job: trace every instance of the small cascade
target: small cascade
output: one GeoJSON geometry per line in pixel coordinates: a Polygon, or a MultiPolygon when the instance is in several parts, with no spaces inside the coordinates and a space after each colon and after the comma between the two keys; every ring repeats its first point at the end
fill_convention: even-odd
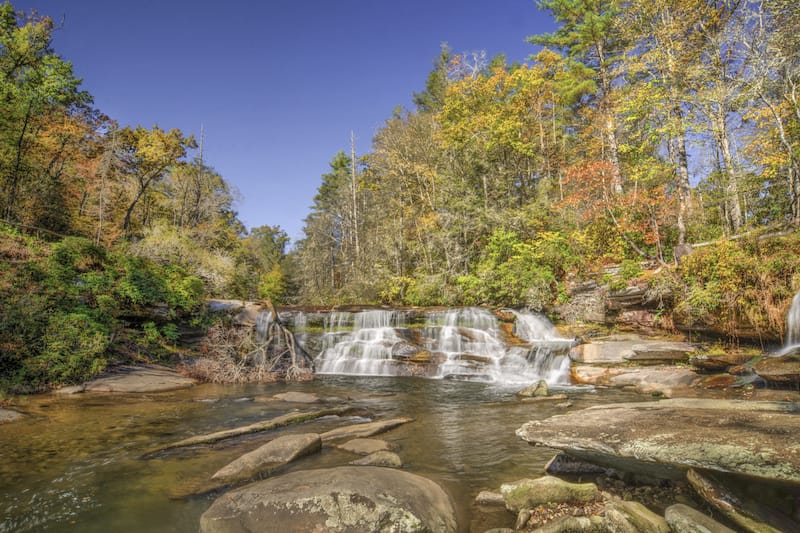
{"type": "Polygon", "coordinates": [[[268,338],[269,327],[273,320],[273,314],[269,309],[264,311],[260,311],[256,316],[255,323],[255,342],[258,344],[264,344],[268,338]]]}
{"type": "Polygon", "coordinates": [[[332,374],[384,376],[422,376],[434,378],[482,381],[516,386],[529,384],[544,378],[551,385],[568,385],[569,363],[568,352],[574,341],[560,336],[545,316],[515,311],[514,335],[518,340],[509,339],[494,313],[483,308],[467,307],[430,312],[425,315],[389,310],[367,310],[359,312],[331,312],[324,319],[324,333],[317,342],[319,347],[315,364],[318,373],[332,374]]]}
{"type": "Polygon", "coordinates": [[[439,366],[437,378],[473,379],[495,381],[500,361],[506,350],[506,346],[499,340],[500,330],[497,318],[488,310],[477,308],[460,308],[429,314],[423,336],[428,340],[423,346],[430,351],[444,355],[444,360],[439,366]]]}
{"type": "Polygon", "coordinates": [[[786,319],[785,351],[790,348],[800,345],[800,291],[794,297],[786,319]]]}
{"type": "Polygon", "coordinates": [[[392,358],[392,347],[403,340],[397,333],[397,329],[403,327],[403,315],[395,311],[370,310],[357,313],[332,313],[326,320],[323,350],[317,360],[317,373],[331,374],[389,376],[395,375],[395,362],[392,358]]]}

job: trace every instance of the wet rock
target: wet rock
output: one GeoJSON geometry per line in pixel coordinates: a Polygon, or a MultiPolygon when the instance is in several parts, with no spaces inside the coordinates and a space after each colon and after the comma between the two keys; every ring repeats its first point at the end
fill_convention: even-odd
{"type": "Polygon", "coordinates": [[[21,413],[12,410],[0,408],[0,424],[2,424],[15,421],[23,416],[21,413]]]}
{"type": "Polygon", "coordinates": [[[297,459],[320,451],[322,442],[319,434],[312,434],[287,435],[279,437],[233,461],[218,471],[212,476],[212,480],[224,483],[231,483],[251,479],[259,475],[269,474],[279,468],[297,459]]]}
{"type": "Polygon", "coordinates": [[[514,529],[508,528],[495,528],[487,530],[483,533],[514,533],[514,529]]]}
{"type": "Polygon", "coordinates": [[[751,500],[746,501],[710,476],[692,469],[687,472],[687,479],[697,494],[729,520],[742,530],[757,533],[774,533],[790,531],[800,531],[800,523],[772,508],[751,500]]]}
{"type": "Polygon", "coordinates": [[[281,401],[292,403],[310,404],[319,403],[322,401],[317,395],[312,393],[297,392],[291,391],[293,392],[288,392],[276,394],[271,398],[281,401]]]}
{"type": "Polygon", "coordinates": [[[54,392],[64,394],[72,394],[85,392],[126,393],[145,393],[166,391],[191,387],[196,384],[195,380],[182,376],[172,369],[157,365],[123,365],[112,368],[99,377],[79,386],[67,387],[54,392]]]}
{"type": "Polygon", "coordinates": [[[526,398],[541,397],[545,397],[549,395],[549,389],[546,380],[539,380],[539,381],[524,388],[515,394],[519,397],[526,398]]]}
{"type": "MultiPolygon", "coordinates": [[[[527,403],[550,402],[563,402],[569,398],[566,394],[561,393],[548,396],[526,397],[521,398],[521,401],[527,403]]],[[[569,404],[569,402],[565,402],[565,403],[569,404]]],[[[566,405],[567,407],[570,405],[566,405]]]]}
{"type": "Polygon", "coordinates": [[[715,354],[703,354],[690,357],[689,362],[692,366],[701,371],[706,372],[725,372],[731,367],[741,365],[752,359],[752,355],[736,353],[717,353],[715,354]]]}
{"type": "Polygon", "coordinates": [[[681,479],[690,467],[800,483],[800,455],[796,437],[800,432],[800,404],[777,402],[751,402],[738,400],[712,400],[678,399],[660,401],[599,406],[552,417],[545,420],[528,422],[515,432],[519,437],[533,445],[560,449],[577,458],[621,471],[662,479],[681,479]]]}
{"type": "Polygon", "coordinates": [[[563,452],[559,452],[546,464],[544,469],[546,473],[553,475],[576,475],[599,474],[611,475],[613,471],[607,468],[584,461],[571,456],[563,452]]]}
{"type": "Polygon", "coordinates": [[[629,501],[614,501],[606,504],[604,514],[604,521],[607,529],[615,533],[637,533],[641,532],[656,533],[670,533],[670,528],[665,519],[649,510],[643,505],[637,502],[629,501]]]}
{"type": "Polygon", "coordinates": [[[378,451],[351,462],[348,464],[360,466],[378,466],[383,467],[398,468],[402,467],[402,460],[396,453],[388,451],[378,451]]]}
{"type": "Polygon", "coordinates": [[[264,531],[280,527],[280,531],[316,531],[337,532],[389,530],[399,532],[433,531],[442,533],[455,532],[458,528],[452,500],[437,484],[426,478],[398,470],[374,467],[339,467],[337,468],[300,471],[258,482],[228,493],[216,500],[200,519],[200,533],[230,533],[246,531],[264,531]]]}
{"type": "Polygon", "coordinates": [[[523,509],[527,509],[548,503],[578,503],[594,501],[600,498],[600,492],[594,483],[571,483],[552,476],[545,476],[537,479],[524,479],[511,483],[503,484],[500,489],[505,501],[506,506],[510,511],[518,512],[523,509]]]}
{"type": "Polygon", "coordinates": [[[505,505],[505,500],[502,494],[494,492],[488,491],[482,491],[475,497],[475,503],[479,505],[505,505]]]}
{"type": "Polygon", "coordinates": [[[395,418],[391,419],[378,421],[368,423],[358,424],[337,428],[327,432],[321,435],[323,442],[327,442],[342,439],[351,439],[355,438],[368,437],[388,431],[399,426],[413,421],[413,418],[395,418]]]}
{"type": "Polygon", "coordinates": [[[693,508],[683,504],[675,504],[666,509],[665,518],[674,533],[734,533],[734,531],[693,508]]]}
{"type": "Polygon", "coordinates": [[[625,357],[626,360],[642,365],[651,365],[670,364],[689,360],[689,355],[695,351],[695,347],[685,342],[663,341],[654,340],[639,342],[632,347],[633,354],[625,357]]]}
{"type": "Polygon", "coordinates": [[[527,509],[523,509],[518,512],[515,528],[515,530],[519,531],[524,529],[528,523],[532,515],[531,511],[527,509]]]}
{"type": "Polygon", "coordinates": [[[630,388],[642,394],[657,394],[669,397],[686,392],[699,382],[698,375],[689,368],[672,366],[662,367],[632,367],[628,368],[620,367],[610,368],[585,365],[574,365],[571,370],[571,376],[576,383],[621,388],[630,388]]]}
{"type": "Polygon", "coordinates": [[[778,387],[788,387],[797,388],[800,384],[800,347],[783,355],[763,358],[756,363],[754,367],[755,372],[769,384],[778,387]]]}
{"type": "Polygon", "coordinates": [[[360,455],[369,455],[381,451],[391,451],[391,447],[388,442],[379,439],[357,438],[336,446],[338,449],[360,455]]]}

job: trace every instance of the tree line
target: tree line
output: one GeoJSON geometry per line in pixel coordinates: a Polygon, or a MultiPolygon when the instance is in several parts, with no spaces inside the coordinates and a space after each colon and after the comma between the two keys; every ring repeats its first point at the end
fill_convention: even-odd
{"type": "Polygon", "coordinates": [[[238,219],[234,207],[235,192],[227,181],[203,159],[203,137],[161,127],[123,126],[93,106],[92,96],[82,88],[70,62],[60,57],[52,47],[52,33],[57,29],[50,17],[16,11],[11,2],[0,3],[0,192],[0,219],[10,225],[87,238],[98,245],[162,263],[180,265],[201,278],[210,294],[231,297],[256,298],[282,294],[287,286],[280,267],[288,242],[287,234],[277,226],[264,226],[247,231],[238,219]]]}
{"type": "Polygon", "coordinates": [[[415,110],[396,109],[375,135],[370,152],[356,157],[354,148],[334,155],[305,221],[304,236],[293,253],[300,301],[326,304],[349,301],[413,304],[483,304],[544,306],[566,298],[564,281],[611,263],[646,261],[672,265],[675,246],[741,235],[762,228],[796,226],[800,218],[800,42],[794,32],[800,25],[800,6],[792,0],[539,0],[538,6],[558,22],[557,31],[527,38],[541,49],[525,63],[511,63],[503,56],[489,58],[483,52],[455,54],[444,44],[422,92],[414,95],[415,110]]]}

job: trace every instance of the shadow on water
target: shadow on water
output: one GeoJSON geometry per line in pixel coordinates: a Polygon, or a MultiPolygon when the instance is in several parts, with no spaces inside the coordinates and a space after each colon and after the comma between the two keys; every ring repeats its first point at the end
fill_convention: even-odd
{"type": "MultiPolygon", "coordinates": [[[[410,416],[416,421],[387,433],[383,438],[395,445],[406,470],[432,478],[443,485],[455,498],[463,523],[470,523],[471,502],[479,491],[497,489],[502,482],[538,475],[554,452],[531,447],[515,437],[514,431],[528,420],[545,418],[565,410],[554,405],[517,402],[511,389],[479,383],[411,378],[323,376],[311,383],[234,386],[203,385],[188,390],[143,396],[119,395],[64,397],[48,396],[31,398],[25,407],[28,416],[20,422],[0,426],[0,532],[73,531],[77,526],[83,532],[197,531],[200,514],[210,505],[214,495],[190,498],[178,497],[200,490],[215,471],[233,459],[284,432],[321,432],[346,422],[339,419],[322,419],[284,430],[253,435],[213,445],[168,453],[146,461],[140,456],[157,447],[185,437],[242,425],[282,414],[296,406],[276,401],[263,401],[263,397],[291,390],[311,392],[366,408],[378,418],[410,416]]],[[[594,392],[572,389],[570,393],[573,409],[614,401],[638,401],[642,396],[618,392],[594,392]]],[[[322,453],[294,464],[292,470],[344,465],[355,457],[327,447],[322,453]]]]}

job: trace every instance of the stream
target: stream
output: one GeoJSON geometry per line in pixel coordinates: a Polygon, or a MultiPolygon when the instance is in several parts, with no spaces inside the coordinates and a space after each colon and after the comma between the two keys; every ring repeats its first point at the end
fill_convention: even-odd
{"type": "MultiPolygon", "coordinates": [[[[149,459],[141,458],[147,451],[182,438],[271,418],[295,408],[313,409],[269,399],[272,395],[288,391],[312,392],[335,401],[365,408],[376,418],[407,416],[416,420],[380,436],[395,445],[406,470],[438,481],[454,498],[461,523],[476,531],[509,524],[511,513],[487,514],[471,505],[480,490],[496,490],[501,483],[525,477],[538,477],[554,451],[527,446],[513,432],[525,422],[566,411],[550,402],[527,403],[516,400],[513,388],[492,383],[414,378],[322,375],[307,383],[246,385],[203,385],[169,393],[134,395],[31,396],[21,408],[28,416],[24,421],[0,426],[0,532],[73,531],[77,528],[84,532],[197,531],[200,516],[219,494],[182,497],[198,490],[219,467],[283,433],[321,432],[344,424],[361,422],[364,418],[322,419],[279,430],[168,453],[149,459]]],[[[609,402],[640,401],[644,398],[634,393],[566,387],[559,390],[570,395],[571,410],[609,402]]],[[[356,457],[327,446],[320,454],[299,461],[285,471],[343,465],[356,457]]]]}

